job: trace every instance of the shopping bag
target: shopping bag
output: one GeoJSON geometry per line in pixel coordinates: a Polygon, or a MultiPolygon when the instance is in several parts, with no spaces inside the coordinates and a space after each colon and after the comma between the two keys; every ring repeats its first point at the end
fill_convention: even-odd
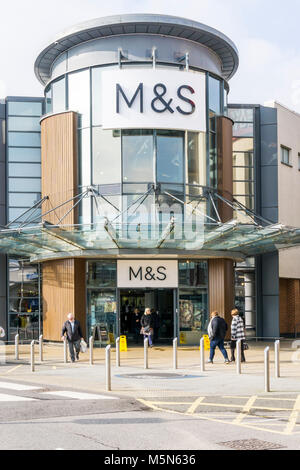
{"type": "Polygon", "coordinates": [[[87,350],[87,343],[83,340],[81,340],[80,347],[80,349],[81,353],[85,353],[87,350]]]}

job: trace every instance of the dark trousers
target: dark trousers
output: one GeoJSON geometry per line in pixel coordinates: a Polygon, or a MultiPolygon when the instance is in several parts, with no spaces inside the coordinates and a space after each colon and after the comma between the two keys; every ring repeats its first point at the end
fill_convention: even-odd
{"type": "MultiPolygon", "coordinates": [[[[231,352],[231,361],[235,361],[235,353],[236,345],[237,341],[235,340],[231,340],[230,346],[231,352]]],[[[242,340],[241,347],[241,358],[242,362],[245,362],[244,347],[244,340],[242,340]]]]}
{"type": "Polygon", "coordinates": [[[80,345],[81,341],[80,340],[76,341],[68,341],[70,356],[73,363],[75,360],[75,352],[77,357],[78,354],[79,356],[80,350],[80,345]]]}
{"type": "Polygon", "coordinates": [[[225,360],[228,360],[228,356],[224,346],[224,339],[218,338],[216,338],[210,341],[210,361],[213,361],[216,347],[218,347],[222,353],[224,357],[225,360]]]}
{"type": "Polygon", "coordinates": [[[144,340],[147,339],[148,339],[148,342],[149,346],[153,346],[153,335],[151,334],[147,335],[144,335],[144,340]]]}

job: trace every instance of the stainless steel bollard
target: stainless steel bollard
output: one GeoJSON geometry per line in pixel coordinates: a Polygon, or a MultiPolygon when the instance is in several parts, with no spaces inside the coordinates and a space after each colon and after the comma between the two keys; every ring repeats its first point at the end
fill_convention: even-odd
{"type": "Polygon", "coordinates": [[[35,350],[34,345],[35,347],[35,342],[34,339],[31,343],[30,349],[31,365],[31,372],[34,372],[35,370],[35,350]]]}
{"type": "Polygon", "coordinates": [[[238,340],[236,343],[236,369],[238,375],[241,375],[242,371],[241,370],[241,356],[242,340],[238,340]]]}
{"type": "Polygon", "coordinates": [[[90,365],[93,365],[94,363],[94,350],[93,352],[94,344],[94,340],[92,335],[89,339],[89,349],[90,361],[90,365]]]}
{"type": "Polygon", "coordinates": [[[67,343],[67,339],[65,336],[63,341],[64,343],[64,363],[67,363],[68,361],[68,356],[67,343]]]}
{"type": "Polygon", "coordinates": [[[18,360],[19,360],[19,335],[18,333],[15,337],[15,359],[18,360]]]}
{"type": "Polygon", "coordinates": [[[204,342],[204,338],[202,337],[200,341],[200,362],[201,372],[204,372],[205,370],[205,351],[204,342]]]}
{"type": "Polygon", "coordinates": [[[148,338],[145,338],[144,343],[144,369],[148,369],[148,338]]]}
{"type": "Polygon", "coordinates": [[[106,348],[106,359],[105,363],[106,367],[106,391],[111,391],[111,345],[108,345],[106,348]]]}
{"type": "Polygon", "coordinates": [[[40,335],[39,340],[39,358],[40,362],[43,362],[43,335],[40,335]]]}
{"type": "Polygon", "coordinates": [[[116,340],[116,367],[120,367],[120,339],[119,336],[116,340]]]}
{"type": "Polygon", "coordinates": [[[264,362],[265,388],[265,392],[270,392],[270,356],[269,351],[270,353],[270,348],[268,347],[266,347],[264,351],[264,362]]]}
{"type": "Polygon", "coordinates": [[[175,338],[173,341],[173,367],[175,371],[178,367],[178,338],[175,338]]]}
{"type": "Polygon", "coordinates": [[[280,378],[280,342],[278,339],[275,343],[275,376],[276,378],[280,378]]]}

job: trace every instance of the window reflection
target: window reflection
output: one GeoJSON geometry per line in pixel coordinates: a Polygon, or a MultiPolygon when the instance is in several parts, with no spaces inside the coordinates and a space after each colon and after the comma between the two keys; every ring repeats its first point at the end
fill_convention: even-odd
{"type": "Polygon", "coordinates": [[[157,131],[157,180],[160,182],[166,182],[183,183],[184,167],[184,132],[176,131],[157,131]]]}
{"type": "Polygon", "coordinates": [[[97,127],[93,129],[93,184],[111,184],[120,183],[121,179],[121,133],[117,130],[103,130],[97,127]]]}
{"type": "Polygon", "coordinates": [[[154,178],[154,151],[153,130],[134,130],[126,131],[126,130],[122,132],[123,182],[152,182],[154,178]]]}

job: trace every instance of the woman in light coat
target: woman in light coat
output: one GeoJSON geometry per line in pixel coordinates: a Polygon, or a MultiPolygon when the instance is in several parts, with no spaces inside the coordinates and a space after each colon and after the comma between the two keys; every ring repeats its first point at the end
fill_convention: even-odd
{"type": "Polygon", "coordinates": [[[245,359],[244,351],[245,331],[244,324],[243,320],[239,314],[239,312],[236,308],[231,311],[232,318],[231,329],[231,362],[235,362],[235,354],[236,344],[238,340],[241,340],[241,361],[243,362],[247,361],[245,359]]]}

